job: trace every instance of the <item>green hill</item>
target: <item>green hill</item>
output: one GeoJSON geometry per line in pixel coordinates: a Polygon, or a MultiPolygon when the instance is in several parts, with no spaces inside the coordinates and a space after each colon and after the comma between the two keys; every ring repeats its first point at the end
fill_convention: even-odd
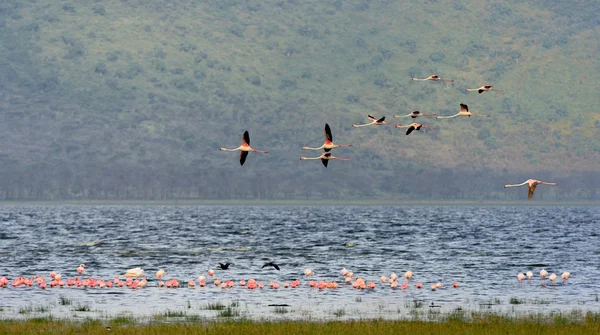
{"type": "Polygon", "coordinates": [[[596,198],[600,177],[600,82],[600,4],[596,1],[565,2],[549,0],[489,2],[469,1],[282,0],[278,1],[216,0],[199,2],[188,0],[28,1],[4,0],[0,5],[0,191],[1,199],[127,198],[132,199],[207,198],[384,198],[415,199],[438,198],[525,198],[525,190],[507,192],[501,185],[531,178],[558,180],[562,187],[539,191],[539,198],[596,198]],[[364,123],[368,114],[401,122],[391,116],[416,110],[441,115],[455,114],[464,102],[472,112],[491,114],[491,118],[416,119],[436,129],[405,136],[404,131],[388,126],[353,129],[352,123],[364,123]],[[319,152],[301,152],[302,145],[320,146],[324,123],[331,124],[335,141],[354,144],[353,148],[335,150],[336,156],[353,158],[350,162],[332,162],[327,170],[317,162],[301,162],[298,157],[319,152]],[[235,154],[217,151],[221,147],[238,147],[243,130],[249,130],[254,148],[270,150],[269,155],[251,154],[242,169],[235,154]],[[433,73],[456,80],[452,83],[410,81],[412,77],[425,77],[433,73]],[[464,89],[489,83],[505,92],[466,93],[464,89]]]}

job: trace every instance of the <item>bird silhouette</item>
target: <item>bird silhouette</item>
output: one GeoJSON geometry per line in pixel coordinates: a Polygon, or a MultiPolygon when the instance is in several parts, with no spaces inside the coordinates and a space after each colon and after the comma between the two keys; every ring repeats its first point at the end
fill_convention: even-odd
{"type": "Polygon", "coordinates": [[[261,268],[264,268],[270,266],[274,267],[275,269],[279,271],[280,269],[278,265],[272,262],[267,262],[269,263],[265,263],[261,268]]]}
{"type": "Polygon", "coordinates": [[[223,270],[225,270],[229,269],[229,266],[233,263],[228,263],[228,262],[224,264],[222,263],[217,263],[219,264],[218,267],[223,270]]]}

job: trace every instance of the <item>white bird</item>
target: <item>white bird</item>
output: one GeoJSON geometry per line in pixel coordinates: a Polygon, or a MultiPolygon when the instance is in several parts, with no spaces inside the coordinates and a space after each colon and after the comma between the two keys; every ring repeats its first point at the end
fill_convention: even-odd
{"type": "Polygon", "coordinates": [[[483,86],[475,89],[467,88],[466,90],[467,92],[472,91],[476,91],[480,94],[484,92],[485,91],[494,91],[503,92],[503,90],[498,89],[494,88],[490,85],[485,85],[483,86]]]}
{"type": "Polygon", "coordinates": [[[527,278],[530,279],[534,276],[533,275],[532,271],[528,271],[526,274],[527,278]]]}
{"type": "Polygon", "coordinates": [[[441,81],[448,82],[452,82],[455,80],[449,80],[441,78],[438,76],[434,74],[433,74],[429,76],[429,77],[421,79],[417,78],[412,78],[413,81],[441,81]]]}
{"type": "Polygon", "coordinates": [[[144,270],[139,267],[136,268],[128,269],[125,274],[124,276],[127,277],[140,277],[144,275],[144,270]]]}
{"type": "Polygon", "coordinates": [[[558,183],[549,182],[545,182],[537,180],[532,179],[528,179],[528,180],[520,184],[508,184],[504,186],[504,188],[517,187],[522,186],[527,184],[529,187],[528,196],[528,200],[532,199],[535,190],[537,186],[537,185],[541,184],[548,185],[556,186],[557,184],[558,183]]]}
{"type": "Polygon", "coordinates": [[[342,158],[333,156],[330,152],[324,152],[318,157],[302,157],[299,159],[304,160],[321,160],[322,164],[326,167],[328,166],[328,161],[331,160],[342,160],[346,161],[351,159],[349,158],[342,158]]]}
{"type": "Polygon", "coordinates": [[[308,147],[306,146],[302,147],[302,150],[320,150],[322,149],[327,152],[331,150],[332,149],[342,147],[349,147],[353,145],[351,144],[336,144],[332,142],[332,133],[330,128],[328,124],[326,123],[324,130],[324,135],[325,139],[324,142],[322,146],[317,148],[308,147]]]}
{"type": "Polygon", "coordinates": [[[363,127],[373,125],[378,125],[389,124],[391,125],[392,123],[383,121],[385,120],[385,116],[379,119],[377,119],[374,117],[370,115],[368,115],[368,117],[372,122],[364,124],[353,124],[352,126],[356,128],[361,127],[363,127]]]}
{"type": "Polygon", "coordinates": [[[314,274],[314,273],[310,268],[306,268],[308,269],[305,269],[304,274],[307,276],[313,276],[314,274]]]}
{"type": "Polygon", "coordinates": [[[344,266],[340,272],[342,276],[347,276],[345,275],[349,272],[348,271],[344,266]]]}
{"type": "Polygon", "coordinates": [[[544,269],[543,268],[540,272],[540,275],[541,279],[545,279],[545,278],[548,274],[548,272],[544,269]]]}
{"type": "Polygon", "coordinates": [[[484,116],[489,117],[489,115],[483,114],[477,114],[469,112],[468,107],[466,104],[462,104],[461,102],[460,107],[461,107],[460,111],[456,114],[451,116],[437,116],[436,119],[453,118],[459,116],[469,116],[467,117],[474,116],[484,116]]]}
{"type": "Polygon", "coordinates": [[[396,273],[392,272],[394,273],[391,273],[390,277],[390,281],[392,281],[392,282],[397,280],[398,277],[396,273]]]}
{"type": "Polygon", "coordinates": [[[407,117],[416,118],[422,116],[435,116],[438,114],[423,114],[418,111],[414,111],[410,113],[410,114],[402,116],[398,115],[394,115],[394,118],[403,118],[407,117]]]}
{"type": "Polygon", "coordinates": [[[250,140],[248,131],[245,131],[242,137],[242,143],[240,147],[234,149],[220,148],[221,151],[241,151],[240,154],[240,165],[243,165],[245,162],[249,152],[269,153],[267,152],[269,151],[255,149],[251,147],[250,146],[250,140]]]}

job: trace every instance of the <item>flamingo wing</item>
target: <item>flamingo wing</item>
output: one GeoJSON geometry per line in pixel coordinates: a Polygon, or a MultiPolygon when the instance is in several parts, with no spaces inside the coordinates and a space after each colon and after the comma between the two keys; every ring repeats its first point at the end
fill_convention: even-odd
{"type": "Polygon", "coordinates": [[[240,151],[240,165],[242,165],[243,166],[245,162],[249,152],[247,151],[240,151]]]}
{"type": "Polygon", "coordinates": [[[532,184],[529,186],[528,199],[529,200],[533,199],[532,198],[537,185],[538,184],[532,184]]]}
{"type": "Polygon", "coordinates": [[[489,85],[484,85],[483,88],[488,89],[489,89],[493,86],[489,85]]]}
{"type": "Polygon", "coordinates": [[[460,103],[462,104],[460,104],[461,110],[459,111],[464,112],[468,112],[469,110],[468,111],[468,106],[465,104],[460,103]]]}
{"type": "Polygon", "coordinates": [[[377,120],[378,123],[380,123],[384,122],[385,118],[385,116],[377,120]]]}
{"type": "Polygon", "coordinates": [[[242,145],[245,146],[249,146],[250,144],[249,132],[247,131],[245,131],[242,138],[242,145]]]}
{"type": "Polygon", "coordinates": [[[485,91],[483,89],[479,89],[478,92],[480,94],[485,91]]]}
{"type": "Polygon", "coordinates": [[[434,79],[438,79],[440,78],[436,75],[431,75],[431,78],[434,79]]]}
{"type": "Polygon", "coordinates": [[[373,121],[378,120],[376,118],[370,115],[368,115],[368,119],[372,120],[373,121]]]}
{"type": "Polygon", "coordinates": [[[420,130],[422,127],[422,126],[420,123],[416,128],[416,130],[420,130]]]}
{"type": "Polygon", "coordinates": [[[323,165],[327,168],[329,160],[327,159],[321,158],[321,161],[323,165]]]}
{"type": "Polygon", "coordinates": [[[406,134],[407,135],[409,135],[413,130],[414,132],[415,128],[414,126],[410,126],[407,131],[406,134]]]}
{"type": "Polygon", "coordinates": [[[332,135],[331,131],[330,126],[326,123],[324,130],[325,142],[332,142],[332,135]]]}

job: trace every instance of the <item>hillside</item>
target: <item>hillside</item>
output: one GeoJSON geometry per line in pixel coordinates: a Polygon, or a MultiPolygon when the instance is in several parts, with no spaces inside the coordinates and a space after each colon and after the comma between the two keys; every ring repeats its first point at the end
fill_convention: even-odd
{"type": "Polygon", "coordinates": [[[600,4],[596,1],[507,1],[500,3],[469,1],[301,1],[192,0],[25,1],[8,0],[0,4],[0,132],[0,199],[129,198],[294,198],[303,197],[362,198],[395,197],[402,199],[445,198],[524,198],[523,192],[505,192],[501,185],[533,178],[558,180],[570,186],[539,192],[558,198],[594,198],[600,178],[599,42],[600,30],[600,4]],[[414,110],[441,115],[455,114],[463,102],[474,112],[490,114],[491,118],[418,119],[436,129],[405,136],[402,130],[384,126],[353,129],[352,123],[365,123],[367,113],[388,118],[414,110]],[[302,145],[320,146],[325,121],[332,126],[335,141],[355,144],[352,149],[339,149],[335,155],[352,158],[351,162],[333,162],[327,170],[317,162],[299,162],[299,156],[319,153],[300,151],[302,145]],[[250,131],[253,147],[270,150],[268,155],[251,154],[243,168],[237,163],[237,154],[217,151],[221,147],[237,147],[245,129],[250,131]],[[456,80],[452,83],[412,82],[410,77],[426,77],[433,73],[456,80]],[[466,93],[463,89],[489,83],[505,92],[466,93]]]}

